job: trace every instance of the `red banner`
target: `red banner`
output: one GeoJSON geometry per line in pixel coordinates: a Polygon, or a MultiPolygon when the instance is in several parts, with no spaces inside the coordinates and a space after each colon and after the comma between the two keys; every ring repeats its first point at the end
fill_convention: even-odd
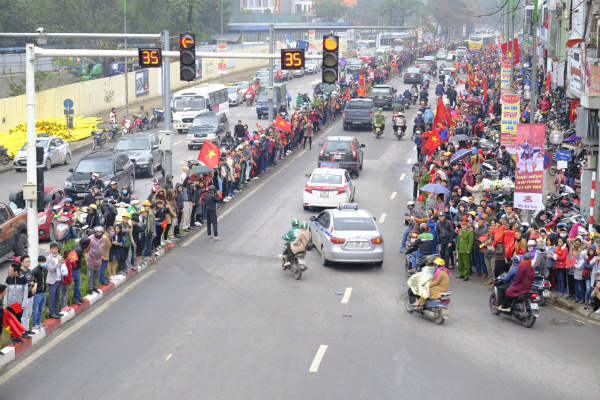
{"type": "Polygon", "coordinates": [[[510,94],[502,96],[501,134],[501,145],[504,145],[509,153],[513,154],[515,153],[516,127],[520,119],[520,96],[510,94]]]}
{"type": "Polygon", "coordinates": [[[516,147],[516,172],[514,202],[514,207],[517,208],[531,210],[538,210],[543,208],[543,175],[544,171],[543,167],[545,148],[545,124],[517,124],[516,147]]]}

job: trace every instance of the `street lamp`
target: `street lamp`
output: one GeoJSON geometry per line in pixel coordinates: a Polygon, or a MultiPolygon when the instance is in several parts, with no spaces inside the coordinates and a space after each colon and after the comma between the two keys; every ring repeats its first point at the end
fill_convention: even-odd
{"type": "Polygon", "coordinates": [[[555,130],[550,133],[549,138],[550,143],[554,145],[560,145],[563,141],[564,137],[562,132],[563,131],[555,130]]]}

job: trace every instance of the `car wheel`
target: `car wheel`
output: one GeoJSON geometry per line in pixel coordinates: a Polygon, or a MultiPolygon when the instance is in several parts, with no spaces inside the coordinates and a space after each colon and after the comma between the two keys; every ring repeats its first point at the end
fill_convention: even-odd
{"type": "Polygon", "coordinates": [[[21,233],[18,235],[17,242],[14,248],[14,255],[18,257],[27,254],[27,249],[28,243],[27,236],[25,233],[21,233]]]}
{"type": "Polygon", "coordinates": [[[52,166],[52,164],[50,159],[49,157],[46,161],[45,168],[46,170],[50,170],[52,166]]]}
{"type": "Polygon", "coordinates": [[[361,161],[361,164],[359,166],[359,170],[362,170],[363,168],[363,164],[361,161]]]}
{"type": "Polygon", "coordinates": [[[18,172],[22,172],[23,170],[24,169],[16,168],[15,167],[15,171],[18,172]]]}
{"type": "Polygon", "coordinates": [[[183,133],[183,129],[177,129],[177,131],[179,134],[183,133]]]}
{"type": "Polygon", "coordinates": [[[71,160],[71,156],[68,152],[67,155],[66,154],[64,164],[66,165],[70,164],[71,160]]]}
{"type": "Polygon", "coordinates": [[[321,247],[321,262],[323,266],[329,266],[331,263],[325,258],[324,251],[323,247],[321,247]]]}
{"type": "Polygon", "coordinates": [[[343,124],[343,130],[348,130],[348,125],[347,124],[343,124]]]}

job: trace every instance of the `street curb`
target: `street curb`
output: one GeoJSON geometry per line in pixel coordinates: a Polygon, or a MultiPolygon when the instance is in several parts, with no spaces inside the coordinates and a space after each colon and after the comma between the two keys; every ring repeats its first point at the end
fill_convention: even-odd
{"type": "Polygon", "coordinates": [[[112,291],[126,282],[132,279],[175,248],[175,243],[170,243],[164,247],[164,253],[160,255],[154,260],[150,259],[147,266],[142,266],[125,276],[120,275],[116,280],[99,287],[100,293],[96,293],[88,294],[83,300],[83,305],[78,305],[74,304],[59,311],[64,315],[59,319],[54,319],[50,318],[43,322],[44,328],[39,330],[34,329],[35,334],[28,339],[23,339],[23,343],[7,346],[0,350],[0,370],[25,353],[63,325],[70,321],[104,297],[110,295],[112,291]]]}
{"type": "Polygon", "coordinates": [[[600,314],[595,314],[593,310],[588,309],[584,309],[582,304],[576,303],[563,297],[556,299],[552,296],[548,298],[548,303],[555,307],[567,310],[571,313],[592,321],[600,322],[600,314]]]}

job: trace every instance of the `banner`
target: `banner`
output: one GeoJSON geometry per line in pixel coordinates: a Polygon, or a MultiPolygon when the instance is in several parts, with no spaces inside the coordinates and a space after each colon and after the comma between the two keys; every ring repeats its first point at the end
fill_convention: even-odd
{"type": "Polygon", "coordinates": [[[517,145],[516,156],[516,171],[514,201],[514,207],[517,208],[531,210],[538,210],[543,208],[543,176],[544,172],[543,168],[545,148],[545,124],[517,124],[516,145],[517,145]]]}
{"type": "Polygon", "coordinates": [[[315,49],[315,31],[309,31],[309,50],[314,51],[315,49]]]}
{"type": "Polygon", "coordinates": [[[502,62],[501,67],[501,90],[510,90],[510,71],[511,69],[510,62],[502,62]]]}
{"type": "MultiPolygon", "coordinates": [[[[226,74],[227,66],[227,60],[224,58],[219,58],[218,61],[218,73],[222,75],[226,74]]],[[[223,53],[227,51],[227,44],[218,44],[218,51],[219,53],[223,53]]]]}
{"type": "Polygon", "coordinates": [[[509,94],[502,97],[501,135],[501,145],[504,145],[509,153],[515,154],[516,148],[516,128],[520,118],[520,99],[518,95],[509,94]]]}
{"type": "Polygon", "coordinates": [[[422,28],[418,28],[418,38],[417,42],[420,43],[424,42],[423,41],[423,33],[422,28]]]}
{"type": "Polygon", "coordinates": [[[136,97],[150,94],[149,93],[149,78],[148,69],[143,69],[145,70],[140,70],[136,71],[135,77],[136,97]]]}

